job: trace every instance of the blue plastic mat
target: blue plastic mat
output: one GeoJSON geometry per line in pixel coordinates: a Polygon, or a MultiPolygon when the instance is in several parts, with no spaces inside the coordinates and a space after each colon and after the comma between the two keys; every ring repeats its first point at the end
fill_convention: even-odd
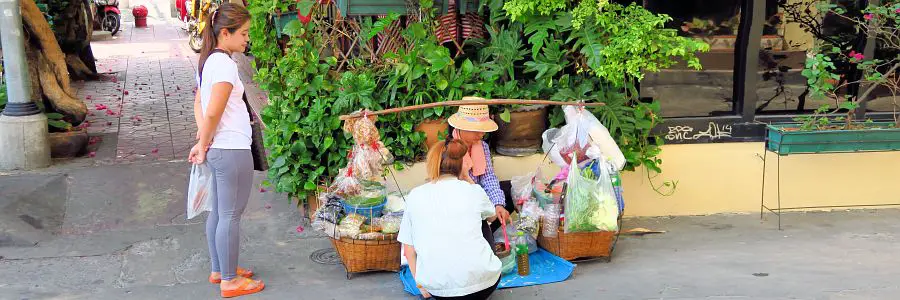
{"type": "MultiPolygon", "coordinates": [[[[564,281],[570,277],[574,270],[575,265],[540,248],[539,250],[529,255],[531,274],[527,276],[519,276],[516,271],[502,277],[499,284],[498,289],[511,288],[546,284],[564,281]]],[[[404,290],[409,293],[416,296],[420,294],[408,266],[403,266],[399,274],[400,279],[404,286],[404,290]]]]}

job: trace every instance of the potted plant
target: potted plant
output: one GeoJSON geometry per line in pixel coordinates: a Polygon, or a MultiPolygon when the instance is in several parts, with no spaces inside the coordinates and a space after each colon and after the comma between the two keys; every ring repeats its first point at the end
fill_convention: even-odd
{"type": "MultiPolygon", "coordinates": [[[[847,50],[836,47],[826,48],[820,44],[816,52],[808,58],[803,74],[808,80],[811,95],[818,97],[826,97],[840,103],[837,108],[824,104],[812,114],[795,118],[796,123],[784,124],[771,124],[767,126],[767,149],[780,154],[873,151],[900,150],[900,130],[897,126],[897,95],[900,91],[897,74],[900,70],[900,56],[895,55],[900,51],[900,45],[888,43],[878,43],[885,53],[894,53],[892,57],[887,57],[879,59],[866,57],[855,50],[847,50]],[[874,122],[864,119],[863,105],[878,96],[889,99],[893,104],[895,114],[893,122],[874,122]],[[851,62],[862,75],[860,80],[853,81],[839,80],[841,75],[835,74],[836,67],[832,57],[851,62]],[[849,85],[860,85],[861,91],[858,97],[842,93],[849,85]]],[[[820,8],[829,10],[835,15],[854,23],[860,32],[867,32],[877,35],[877,40],[899,40],[900,36],[896,31],[896,20],[900,19],[900,3],[890,3],[879,5],[871,5],[865,9],[862,18],[847,17],[845,10],[835,5],[823,4],[820,8]]]]}

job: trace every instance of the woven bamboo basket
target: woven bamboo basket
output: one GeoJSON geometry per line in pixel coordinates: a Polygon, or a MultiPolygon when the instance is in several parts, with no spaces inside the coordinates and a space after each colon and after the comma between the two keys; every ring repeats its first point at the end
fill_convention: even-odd
{"type": "MultiPolygon", "coordinates": [[[[538,243],[540,247],[568,261],[576,261],[597,260],[609,262],[620,232],[616,231],[582,232],[572,233],[565,233],[561,225],[556,237],[547,237],[542,234],[538,235],[538,243]]],[[[618,221],[620,229],[621,227],[621,216],[618,221]]]]}
{"type": "Polygon", "coordinates": [[[360,240],[347,238],[335,239],[331,239],[333,245],[339,255],[347,273],[347,278],[351,279],[353,273],[359,273],[377,271],[383,271],[398,272],[400,269],[400,244],[396,239],[396,234],[386,235],[385,240],[360,240]]]}

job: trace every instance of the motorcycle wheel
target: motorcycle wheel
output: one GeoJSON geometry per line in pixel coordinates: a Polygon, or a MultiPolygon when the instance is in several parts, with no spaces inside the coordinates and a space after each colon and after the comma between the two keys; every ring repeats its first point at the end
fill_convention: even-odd
{"type": "Polygon", "coordinates": [[[111,35],[115,35],[119,31],[120,27],[120,16],[115,13],[106,13],[101,23],[101,28],[102,30],[111,32],[111,35]]]}
{"type": "Polygon", "coordinates": [[[202,37],[199,32],[196,32],[196,28],[195,30],[191,32],[189,38],[188,42],[189,46],[195,53],[199,53],[201,49],[202,45],[202,37]]]}

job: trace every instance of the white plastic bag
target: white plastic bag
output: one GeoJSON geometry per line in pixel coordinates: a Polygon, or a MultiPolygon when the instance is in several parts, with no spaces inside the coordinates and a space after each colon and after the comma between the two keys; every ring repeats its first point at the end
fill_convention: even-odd
{"type": "Polygon", "coordinates": [[[187,201],[187,219],[192,219],[205,211],[211,211],[212,207],[212,201],[215,201],[215,191],[213,187],[213,182],[214,178],[211,170],[206,163],[197,165],[197,164],[192,165],[188,190],[187,201]]]}
{"type": "Polygon", "coordinates": [[[533,198],[533,181],[535,177],[535,172],[531,172],[523,176],[516,176],[511,178],[511,190],[513,202],[518,206],[522,205],[529,200],[533,198]]]}
{"type": "Polygon", "coordinates": [[[584,109],[566,105],[563,109],[565,115],[566,125],[561,128],[553,140],[553,146],[549,153],[550,159],[560,167],[566,167],[569,163],[564,163],[571,153],[577,153],[579,162],[587,158],[594,159],[604,158],[610,161],[617,170],[621,170],[627,161],[609,132],[591,112],[584,109]]]}

